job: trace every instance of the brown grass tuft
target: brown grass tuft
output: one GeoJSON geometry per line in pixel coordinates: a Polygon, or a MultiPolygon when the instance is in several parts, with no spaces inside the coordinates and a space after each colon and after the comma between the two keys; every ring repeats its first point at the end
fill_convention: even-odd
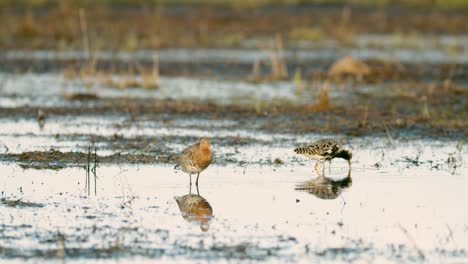
{"type": "Polygon", "coordinates": [[[269,55],[270,60],[271,64],[271,73],[269,77],[272,80],[284,80],[288,78],[288,74],[287,69],[284,53],[283,43],[281,38],[278,34],[275,38],[273,48],[269,55]]]}

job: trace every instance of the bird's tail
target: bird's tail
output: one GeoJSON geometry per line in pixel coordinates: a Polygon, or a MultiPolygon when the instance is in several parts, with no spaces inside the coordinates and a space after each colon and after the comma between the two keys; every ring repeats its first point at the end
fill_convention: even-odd
{"type": "Polygon", "coordinates": [[[181,165],[178,164],[176,165],[175,165],[174,169],[175,169],[181,165]]]}
{"type": "Polygon", "coordinates": [[[297,147],[299,148],[295,148],[294,151],[295,153],[300,154],[305,154],[307,152],[307,148],[305,147],[297,147]]]}

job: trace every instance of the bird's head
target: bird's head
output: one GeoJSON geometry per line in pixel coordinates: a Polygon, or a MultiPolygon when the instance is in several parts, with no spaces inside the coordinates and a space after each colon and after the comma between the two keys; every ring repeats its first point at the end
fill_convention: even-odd
{"type": "Polygon", "coordinates": [[[353,156],[351,151],[346,149],[343,149],[339,152],[338,157],[340,157],[348,161],[349,164],[352,158],[352,156],[353,156]]]}
{"type": "Polygon", "coordinates": [[[200,139],[200,145],[203,146],[210,146],[210,142],[208,138],[203,137],[203,138],[200,139]]]}
{"type": "Polygon", "coordinates": [[[208,155],[210,155],[211,151],[211,147],[210,142],[208,138],[201,138],[200,140],[199,147],[202,152],[208,155]]]}

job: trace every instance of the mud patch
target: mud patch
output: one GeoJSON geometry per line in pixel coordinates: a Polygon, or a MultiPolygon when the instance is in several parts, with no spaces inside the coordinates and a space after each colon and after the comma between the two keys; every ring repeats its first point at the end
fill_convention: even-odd
{"type": "Polygon", "coordinates": [[[0,198],[0,204],[1,204],[8,207],[23,208],[39,208],[44,207],[44,205],[39,203],[30,202],[21,200],[22,199],[16,199],[0,198]]]}

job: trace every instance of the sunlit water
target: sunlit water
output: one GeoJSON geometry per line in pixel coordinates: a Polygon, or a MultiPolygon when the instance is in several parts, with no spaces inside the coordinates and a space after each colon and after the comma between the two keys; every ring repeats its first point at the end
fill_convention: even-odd
{"type": "MultiPolygon", "coordinates": [[[[299,135],[274,133],[260,130],[255,123],[239,128],[239,120],[213,120],[189,116],[169,121],[140,117],[130,123],[127,116],[105,115],[47,115],[45,128],[40,129],[35,116],[0,117],[0,153],[4,159],[0,163],[0,211],[0,259],[2,263],[18,263],[26,260],[33,263],[54,262],[101,263],[131,260],[142,262],[162,261],[176,263],[209,261],[217,263],[246,261],[291,262],[307,263],[314,262],[344,263],[359,262],[399,263],[403,262],[464,263],[468,261],[468,177],[468,149],[456,139],[403,137],[393,139],[393,144],[385,137],[370,136],[358,138],[309,133],[299,135]],[[146,145],[133,148],[115,146],[104,139],[96,143],[98,156],[120,153],[156,155],[160,149],[170,153],[178,153],[194,138],[206,136],[213,139],[214,163],[200,175],[199,194],[211,205],[213,216],[204,218],[208,221],[208,229],[199,220],[187,221],[174,198],[198,192],[194,185],[190,193],[188,174],[173,169],[173,164],[136,165],[99,163],[95,175],[91,172],[88,185],[83,163],[59,170],[23,169],[25,162],[15,162],[4,157],[28,151],[85,151],[94,135],[109,139],[115,135],[130,141],[140,137],[150,139],[146,145]],[[334,160],[330,168],[326,166],[324,179],[313,170],[314,163],[293,153],[294,146],[308,143],[323,137],[341,138],[354,153],[351,173],[344,160],[334,160]],[[234,140],[225,143],[226,138],[240,138],[244,143],[240,144],[234,140]],[[18,200],[29,204],[10,206],[18,200]]],[[[285,99],[300,103],[311,98],[295,95],[292,82],[258,85],[243,82],[232,82],[183,78],[161,78],[161,86],[158,90],[132,89],[121,90],[100,86],[86,88],[78,80],[66,80],[59,74],[30,74],[18,75],[1,73],[0,78],[0,107],[61,107],[80,108],[104,103],[100,101],[83,103],[66,100],[63,93],[94,92],[101,98],[199,99],[221,103],[255,102],[260,100],[285,99]]],[[[401,49],[394,53],[379,49],[378,53],[407,60],[418,58],[425,62],[452,61],[443,51],[415,54],[401,49]]],[[[209,51],[202,50],[188,55],[202,58],[207,54],[221,61],[234,57],[251,62],[259,52],[209,51]]],[[[185,51],[176,51],[173,55],[183,61],[187,59],[185,51]]],[[[305,52],[300,57],[306,59],[319,53],[305,52]]],[[[454,61],[466,61],[466,51],[454,61]]],[[[10,52],[3,55],[12,58],[22,55],[10,52]]],[[[357,57],[373,57],[372,50],[357,57]]],[[[30,56],[48,56],[47,53],[24,54],[30,56]]],[[[325,52],[323,56],[337,56],[336,52],[325,52]]],[[[140,56],[147,57],[149,53],[141,52],[140,56]]],[[[286,52],[286,56],[296,56],[291,52],[286,52]]],[[[370,35],[365,41],[374,41],[370,35]]]]}
{"type": "MultiPolygon", "coordinates": [[[[335,60],[344,55],[351,55],[363,59],[383,59],[414,63],[466,63],[468,59],[467,49],[468,45],[468,40],[467,36],[443,35],[431,35],[373,34],[354,35],[351,46],[332,39],[326,39],[315,41],[302,41],[292,44],[296,49],[286,49],[283,53],[287,61],[306,62],[321,60],[335,60]]],[[[122,61],[145,60],[151,61],[157,56],[162,63],[224,63],[228,62],[245,63],[252,63],[257,59],[269,61],[269,49],[258,49],[271,40],[253,38],[244,41],[239,49],[215,49],[211,48],[185,49],[140,50],[132,52],[118,51],[98,51],[93,55],[100,60],[117,60],[122,61]]],[[[88,54],[81,51],[60,51],[50,50],[34,51],[12,50],[3,53],[0,58],[8,60],[22,59],[45,60],[63,60],[86,59],[88,54]]]]}
{"type": "MultiPolygon", "coordinates": [[[[70,260],[118,257],[142,259],[155,257],[174,262],[191,259],[208,260],[223,262],[228,258],[239,259],[306,262],[312,260],[348,262],[354,260],[367,261],[386,260],[392,262],[425,260],[432,263],[466,261],[468,242],[468,218],[466,169],[453,175],[445,171],[415,167],[399,170],[397,165],[376,169],[355,163],[351,172],[352,183],[336,199],[324,200],[304,191],[295,191],[297,185],[317,177],[310,166],[292,164],[278,166],[219,166],[214,164],[201,174],[199,192],[212,206],[214,215],[210,222],[208,232],[201,232],[200,223],[190,223],[184,220],[173,197],[189,194],[188,176],[180,172],[175,172],[171,166],[134,166],[122,165],[100,166],[97,171],[96,185],[92,174],[89,196],[85,187],[86,171],[79,168],[50,171],[24,170],[13,164],[2,164],[0,181],[3,197],[38,203],[44,207],[3,207],[0,218],[2,254],[6,259],[38,257],[58,261],[63,257],[70,260]],[[66,239],[63,245],[57,242],[58,232],[66,239]],[[64,256],[57,253],[62,246],[65,250],[64,256]]],[[[347,177],[347,167],[338,162],[325,172],[326,176],[335,179],[347,177]]],[[[193,185],[192,193],[198,192],[193,185]]]]}

